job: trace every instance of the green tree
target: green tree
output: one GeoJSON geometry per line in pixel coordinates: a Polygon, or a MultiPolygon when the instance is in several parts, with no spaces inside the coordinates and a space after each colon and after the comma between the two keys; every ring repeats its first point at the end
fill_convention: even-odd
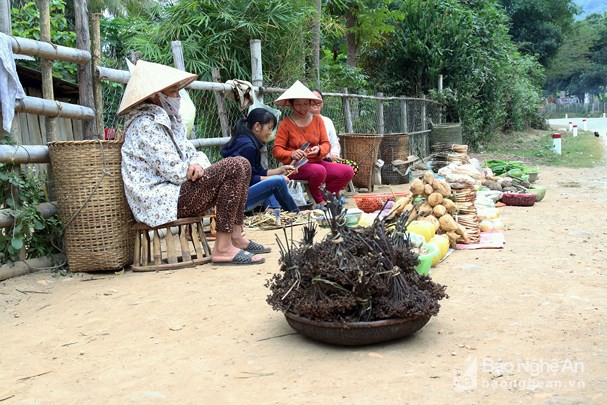
{"type": "Polygon", "coordinates": [[[250,39],[261,39],[264,52],[262,52],[265,80],[270,83],[288,83],[294,78],[305,77],[305,59],[310,53],[310,33],[307,27],[308,17],[313,10],[306,0],[295,0],[288,2],[280,0],[183,0],[173,6],[156,9],[151,17],[151,22],[129,20],[122,23],[124,33],[128,35],[125,39],[125,50],[140,51],[144,59],[152,60],[162,63],[171,64],[171,40],[182,40],[186,69],[201,74],[201,79],[211,81],[211,68],[218,68],[224,78],[250,78],[250,39]]]}
{"type": "Polygon", "coordinates": [[[510,33],[514,41],[518,43],[519,49],[523,52],[530,55],[537,55],[541,64],[547,66],[556,53],[563,42],[566,34],[570,29],[574,21],[574,17],[581,12],[572,0],[499,0],[511,20],[510,33]]]}
{"type": "Polygon", "coordinates": [[[597,15],[591,15],[584,20],[576,22],[572,31],[566,38],[564,43],[555,57],[551,66],[547,71],[547,90],[553,94],[560,90],[583,97],[584,93],[602,94],[607,86],[607,12],[603,16],[597,15]]]}
{"type": "Polygon", "coordinates": [[[158,5],[159,1],[151,0],[88,0],[88,8],[90,12],[99,13],[105,12],[115,16],[119,16],[124,17],[131,16],[144,15],[148,14],[149,10],[155,6],[158,5]]]}
{"type": "MultiPolygon", "coordinates": [[[[17,2],[11,10],[12,35],[38,40],[40,40],[40,13],[35,1],[17,2]]],[[[66,18],[66,5],[64,0],[51,0],[49,5],[51,32],[51,40],[53,44],[69,47],[76,47],[76,35],[74,31],[72,22],[66,18]]],[[[53,75],[62,79],[74,81],[77,75],[77,68],[74,64],[62,62],[53,62],[53,75]]],[[[40,69],[39,61],[20,61],[19,64],[27,66],[33,69],[40,69]]]]}
{"type": "Polygon", "coordinates": [[[496,1],[429,0],[424,2],[413,0],[403,0],[400,7],[405,19],[398,24],[394,33],[385,39],[385,45],[369,50],[364,56],[363,66],[374,88],[389,94],[427,94],[437,86],[439,74],[444,75],[444,84],[448,89],[442,96],[449,95],[452,118],[462,120],[468,142],[474,145],[489,137],[497,129],[502,126],[519,128],[529,123],[528,110],[536,111],[540,85],[542,81],[541,68],[533,58],[518,53],[508,34],[508,18],[496,1]],[[525,108],[507,104],[520,102],[531,103],[525,108]],[[526,94],[525,100],[520,100],[520,94],[526,94]]]}
{"type": "Polygon", "coordinates": [[[356,67],[359,54],[363,45],[368,46],[373,46],[379,43],[384,37],[386,33],[393,32],[395,23],[403,18],[402,14],[397,7],[398,2],[391,0],[328,0],[324,8],[328,14],[339,19],[340,23],[345,27],[345,39],[342,43],[345,47],[345,52],[347,56],[347,64],[351,67],[356,67]]]}

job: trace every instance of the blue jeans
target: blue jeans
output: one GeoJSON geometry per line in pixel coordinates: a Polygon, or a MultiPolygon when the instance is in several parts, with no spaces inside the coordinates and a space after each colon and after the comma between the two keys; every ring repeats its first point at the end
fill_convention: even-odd
{"type": "Polygon", "coordinates": [[[281,208],[287,211],[295,212],[299,212],[299,209],[297,205],[294,201],[289,192],[287,183],[283,176],[276,175],[263,180],[249,187],[248,194],[246,202],[245,211],[249,211],[262,204],[266,207],[277,208],[281,208]]]}

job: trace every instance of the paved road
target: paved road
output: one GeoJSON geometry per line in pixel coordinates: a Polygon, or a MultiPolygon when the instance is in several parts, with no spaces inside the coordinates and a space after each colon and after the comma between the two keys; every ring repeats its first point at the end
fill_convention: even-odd
{"type": "MultiPolygon", "coordinates": [[[[587,129],[590,131],[598,131],[601,136],[607,136],[607,118],[587,118],[587,129]]],[[[549,123],[552,128],[568,128],[568,123],[571,122],[575,125],[578,125],[578,129],[581,130],[583,129],[582,122],[583,118],[571,118],[567,119],[550,119],[549,123]]]]}
{"type": "MultiPolygon", "coordinates": [[[[601,140],[602,140],[606,150],[607,150],[607,118],[587,118],[587,131],[595,131],[599,132],[601,140]]],[[[552,119],[548,120],[551,128],[557,129],[561,131],[568,129],[568,123],[571,121],[573,125],[578,125],[578,129],[581,130],[583,129],[582,123],[583,118],[572,118],[568,119],[552,119]]]]}

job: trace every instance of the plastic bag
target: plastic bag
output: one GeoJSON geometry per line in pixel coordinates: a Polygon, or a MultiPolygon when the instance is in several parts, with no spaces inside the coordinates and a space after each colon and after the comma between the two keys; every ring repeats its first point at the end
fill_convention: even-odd
{"type": "Polygon", "coordinates": [[[194,125],[195,118],[196,112],[196,108],[188,93],[185,89],[181,89],[179,92],[181,99],[179,112],[186,130],[186,136],[191,139],[192,132],[194,125]]]}
{"type": "Polygon", "coordinates": [[[301,183],[297,181],[290,181],[288,186],[289,192],[297,205],[298,206],[303,206],[309,204],[306,200],[304,191],[301,183]]]}
{"type": "Polygon", "coordinates": [[[272,113],[276,118],[277,123],[273,130],[271,135],[267,139],[266,143],[270,143],[275,139],[278,125],[281,115],[281,111],[273,108],[267,105],[260,101],[256,98],[254,92],[253,94],[254,100],[253,104],[249,107],[248,112],[249,113],[254,109],[258,108],[262,108],[272,113]]]}

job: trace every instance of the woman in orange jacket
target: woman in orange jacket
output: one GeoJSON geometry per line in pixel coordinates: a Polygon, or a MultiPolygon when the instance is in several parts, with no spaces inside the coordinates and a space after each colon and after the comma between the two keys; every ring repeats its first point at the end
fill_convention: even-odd
{"type": "Polygon", "coordinates": [[[300,82],[298,80],[274,102],[283,106],[290,106],[293,112],[290,116],[282,121],[279,125],[273,149],[273,156],[283,164],[295,164],[304,157],[308,161],[289,177],[294,180],[307,180],[310,191],[318,207],[323,208],[326,203],[320,189],[321,185],[325,184],[326,190],[337,195],[348,183],[354,175],[354,169],[347,165],[323,160],[331,150],[331,145],[328,138],[323,120],[319,115],[314,115],[309,111],[311,102],[320,102],[319,98],[300,82]],[[306,143],[308,148],[301,149],[306,143]]]}

